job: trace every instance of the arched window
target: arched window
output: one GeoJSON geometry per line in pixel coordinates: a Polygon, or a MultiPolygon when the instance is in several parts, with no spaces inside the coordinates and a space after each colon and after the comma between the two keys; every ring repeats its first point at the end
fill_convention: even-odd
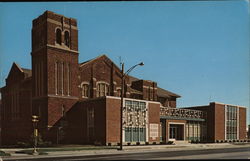
{"type": "Polygon", "coordinates": [[[65,31],[64,36],[64,44],[69,47],[70,42],[69,41],[69,32],[67,31],[65,31]]]}
{"type": "Polygon", "coordinates": [[[121,87],[118,87],[116,88],[117,92],[117,96],[120,97],[121,95],[121,87]]]}
{"type": "Polygon", "coordinates": [[[97,86],[97,97],[100,97],[109,95],[109,85],[106,83],[98,83],[97,86]]]}
{"type": "Polygon", "coordinates": [[[56,31],[56,43],[61,45],[61,31],[62,30],[58,29],[56,31]]]}
{"type": "Polygon", "coordinates": [[[81,88],[82,86],[82,90],[81,95],[82,93],[82,98],[87,97],[89,97],[89,85],[87,84],[82,84],[81,88]]]}

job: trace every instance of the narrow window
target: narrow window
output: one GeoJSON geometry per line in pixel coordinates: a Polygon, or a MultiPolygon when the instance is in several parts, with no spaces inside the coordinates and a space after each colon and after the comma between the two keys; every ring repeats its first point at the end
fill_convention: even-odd
{"type": "Polygon", "coordinates": [[[39,63],[37,63],[38,73],[38,89],[37,87],[38,91],[38,96],[40,96],[40,68],[39,63]]]}
{"type": "Polygon", "coordinates": [[[152,100],[152,92],[151,87],[148,87],[148,100],[152,100]]]}
{"type": "Polygon", "coordinates": [[[121,97],[121,88],[117,87],[117,96],[121,97]]]}
{"type": "Polygon", "coordinates": [[[35,64],[35,96],[39,95],[38,94],[38,71],[37,64],[35,64]]]}
{"type": "Polygon", "coordinates": [[[97,88],[97,97],[105,96],[109,95],[109,85],[105,83],[98,83],[97,88]]]}
{"type": "Polygon", "coordinates": [[[59,94],[61,92],[60,89],[60,63],[59,65],[60,62],[55,63],[57,64],[57,93],[59,94]]]}
{"type": "Polygon", "coordinates": [[[62,70],[62,76],[61,74],[62,78],[61,76],[62,88],[62,96],[64,94],[63,90],[64,90],[63,86],[64,88],[64,63],[62,61],[62,67],[61,72],[62,70]]]}
{"type": "Polygon", "coordinates": [[[68,90],[68,95],[70,95],[70,65],[68,62],[67,67],[67,89],[68,87],[67,92],[68,90]]]}
{"type": "Polygon", "coordinates": [[[65,31],[64,36],[64,44],[69,47],[70,42],[69,41],[69,32],[67,31],[65,31]]]}
{"type": "Polygon", "coordinates": [[[100,84],[100,96],[105,96],[105,84],[101,83],[103,84],[100,84]]]}
{"type": "Polygon", "coordinates": [[[55,94],[57,95],[58,94],[58,90],[57,86],[58,74],[57,72],[58,68],[57,70],[58,66],[58,62],[56,62],[55,65],[55,94]]]}
{"type": "Polygon", "coordinates": [[[17,118],[20,118],[20,114],[19,105],[19,93],[20,92],[16,91],[16,108],[17,118]]]}
{"type": "Polygon", "coordinates": [[[41,95],[43,95],[43,62],[41,60],[41,95]]]}
{"type": "Polygon", "coordinates": [[[58,29],[56,31],[56,43],[61,45],[61,31],[62,30],[58,29]]]}
{"type": "Polygon", "coordinates": [[[85,97],[89,97],[89,85],[87,84],[83,84],[82,87],[82,97],[84,98],[85,97]]]}
{"type": "Polygon", "coordinates": [[[62,105],[62,117],[64,117],[66,112],[65,107],[66,106],[62,105]]]}

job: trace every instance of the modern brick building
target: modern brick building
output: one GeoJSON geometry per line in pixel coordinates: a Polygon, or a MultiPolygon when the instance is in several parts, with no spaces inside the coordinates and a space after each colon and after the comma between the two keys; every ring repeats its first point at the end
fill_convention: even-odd
{"type": "MultiPolygon", "coordinates": [[[[120,143],[120,138],[121,80],[122,72],[106,55],[102,55],[91,60],[80,63],[78,61],[78,31],[76,19],[70,18],[49,11],[45,11],[41,16],[33,20],[32,31],[32,49],[31,53],[32,61],[32,70],[22,68],[14,62],[6,80],[6,86],[1,88],[2,99],[1,104],[1,141],[3,145],[12,144],[28,141],[31,137],[33,128],[31,120],[32,115],[39,115],[39,131],[43,139],[56,143],[99,144],[109,145],[120,143]]],[[[210,105],[199,107],[176,108],[176,101],[180,96],[174,93],[161,88],[153,81],[143,80],[130,76],[125,76],[123,117],[123,144],[140,144],[165,143],[172,140],[215,142],[218,140],[235,140],[246,139],[246,108],[218,103],[210,103],[210,105]]]]}

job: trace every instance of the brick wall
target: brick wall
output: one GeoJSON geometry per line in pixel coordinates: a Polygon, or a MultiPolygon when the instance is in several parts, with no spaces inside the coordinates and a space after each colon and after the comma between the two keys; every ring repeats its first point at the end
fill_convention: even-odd
{"type": "Polygon", "coordinates": [[[215,129],[215,138],[213,139],[218,140],[225,140],[225,105],[223,104],[215,104],[215,125],[214,123],[215,129]]]}
{"type": "Polygon", "coordinates": [[[246,139],[246,108],[240,107],[239,108],[239,116],[240,114],[239,121],[239,139],[246,139]]]}
{"type": "Polygon", "coordinates": [[[121,103],[120,99],[115,99],[107,98],[106,101],[106,142],[109,143],[119,143],[120,141],[120,116],[121,118],[120,111],[121,103]]]}
{"type": "MultiPolygon", "coordinates": [[[[32,133],[32,128],[33,128],[31,120],[31,111],[32,113],[31,106],[31,79],[29,78],[25,79],[23,78],[17,82],[13,81],[9,82],[7,86],[1,89],[2,99],[1,117],[2,129],[1,137],[2,145],[15,144],[18,142],[28,142],[32,133]],[[17,114],[16,119],[12,113],[13,113],[12,109],[11,111],[13,99],[12,101],[13,94],[11,91],[14,87],[16,91],[17,94],[18,92],[18,97],[15,97],[18,101],[19,102],[17,106],[19,112],[17,114]]],[[[10,73],[11,77],[15,77],[16,74],[19,75],[21,74],[17,72],[12,72],[14,73],[10,73]]]]}
{"type": "Polygon", "coordinates": [[[136,80],[138,81],[133,81],[131,85],[131,87],[137,90],[142,92],[143,96],[142,95],[142,99],[152,101],[157,101],[157,83],[155,82],[144,80],[136,80]]]}
{"type": "MultiPolygon", "coordinates": [[[[102,56],[92,61],[85,63],[79,67],[80,73],[80,79],[79,83],[81,84],[83,82],[88,83],[90,88],[90,98],[96,98],[97,84],[99,82],[103,82],[108,83],[109,87],[109,95],[112,96],[119,96],[120,94],[121,93],[117,93],[117,91],[116,87],[121,87],[121,77],[119,69],[104,55],[102,55],[102,56]]],[[[81,97],[81,93],[79,93],[79,97],[81,97]]],[[[126,88],[125,86],[125,92],[123,93],[126,93],[126,88]]],[[[127,79],[126,82],[128,81],[127,79]]]]}
{"type": "Polygon", "coordinates": [[[149,142],[160,142],[160,104],[150,103],[148,103],[148,113],[149,121],[148,119],[149,127],[148,134],[149,138],[149,142]],[[158,137],[154,138],[150,136],[150,124],[158,124],[158,137]]]}

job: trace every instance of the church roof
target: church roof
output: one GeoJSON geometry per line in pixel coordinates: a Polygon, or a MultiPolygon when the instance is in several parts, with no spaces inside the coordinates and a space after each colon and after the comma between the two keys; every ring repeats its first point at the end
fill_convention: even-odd
{"type": "MultiPolygon", "coordinates": [[[[176,97],[178,98],[182,96],[179,95],[162,88],[158,87],[157,88],[157,96],[160,97],[176,97]]],[[[13,65],[14,65],[22,72],[23,72],[25,77],[23,78],[28,78],[32,76],[32,70],[30,69],[25,68],[21,68],[18,64],[14,62],[13,65]]],[[[80,66],[80,67],[85,65],[89,63],[99,59],[103,57],[107,58],[111,61],[104,53],[103,55],[101,55],[97,57],[84,62],[79,64],[80,66]]],[[[141,80],[137,78],[129,75],[129,80],[130,84],[134,81],[141,80]]],[[[136,90],[131,88],[132,92],[135,93],[141,94],[141,91],[136,90]]],[[[114,65],[119,69],[115,63],[114,65]]]]}
{"type": "Polygon", "coordinates": [[[31,69],[21,68],[25,75],[25,78],[31,77],[32,75],[32,70],[31,69]]]}
{"type": "Polygon", "coordinates": [[[159,87],[157,87],[157,95],[160,97],[167,97],[171,96],[179,98],[180,97],[182,96],[179,95],[174,93],[167,90],[163,89],[159,87]]]}
{"type": "MultiPolygon", "coordinates": [[[[157,87],[157,96],[160,97],[172,97],[170,96],[174,97],[178,97],[177,98],[182,97],[179,95],[174,93],[159,87],[157,87]]],[[[138,78],[131,76],[129,76],[129,80],[131,84],[134,80],[135,81],[140,80],[138,78]]]]}
{"type": "MultiPolygon", "coordinates": [[[[174,93],[159,87],[156,88],[158,88],[157,91],[157,96],[162,97],[176,97],[178,98],[182,96],[179,95],[174,93]]],[[[111,60],[104,54],[102,55],[101,55],[97,57],[84,62],[79,64],[80,66],[81,67],[89,63],[104,57],[108,59],[112,62],[112,60],[111,60]]],[[[134,81],[141,80],[137,78],[129,75],[129,80],[130,84],[134,81]]],[[[136,93],[140,94],[141,92],[131,88],[132,89],[134,93],[136,93]]],[[[119,70],[119,67],[114,63],[114,64],[119,70]]]]}

